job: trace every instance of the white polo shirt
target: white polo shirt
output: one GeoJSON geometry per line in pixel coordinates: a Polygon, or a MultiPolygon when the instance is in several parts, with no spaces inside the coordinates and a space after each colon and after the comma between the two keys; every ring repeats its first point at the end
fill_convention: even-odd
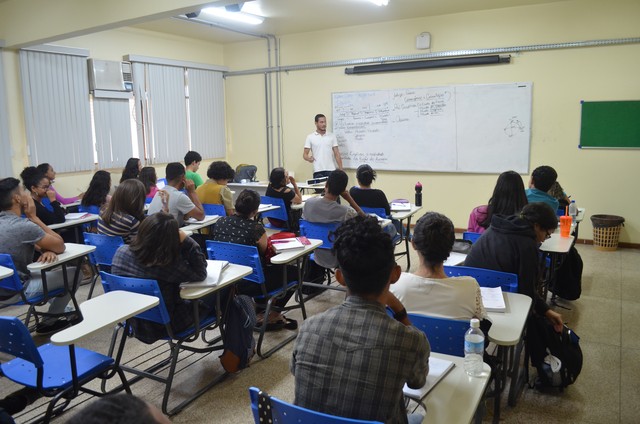
{"type": "Polygon", "coordinates": [[[334,134],[327,132],[323,135],[319,134],[316,130],[314,132],[308,135],[306,139],[304,148],[308,148],[312,151],[314,159],[313,165],[314,167],[314,172],[327,171],[332,171],[337,168],[333,151],[333,147],[337,147],[338,145],[337,139],[334,134]]]}

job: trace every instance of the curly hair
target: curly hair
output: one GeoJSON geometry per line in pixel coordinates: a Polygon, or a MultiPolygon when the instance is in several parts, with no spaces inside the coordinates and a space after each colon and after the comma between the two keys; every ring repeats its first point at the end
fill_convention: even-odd
{"type": "Polygon", "coordinates": [[[227,162],[223,161],[213,161],[209,166],[207,172],[207,177],[213,180],[220,180],[222,179],[231,180],[235,177],[235,172],[227,162]]]}
{"type": "Polygon", "coordinates": [[[358,216],[344,222],[336,231],[333,251],[337,258],[340,269],[346,281],[347,286],[353,294],[381,294],[388,283],[391,272],[395,264],[393,243],[389,235],[383,231],[376,218],[369,216],[358,216]]]}
{"type": "Polygon", "coordinates": [[[28,167],[24,168],[20,175],[23,182],[24,187],[30,192],[31,192],[32,187],[40,185],[41,181],[46,178],[45,174],[32,165],[28,167]]]}
{"type": "Polygon", "coordinates": [[[434,267],[444,262],[448,257],[453,247],[455,239],[455,233],[452,221],[444,215],[436,212],[428,212],[418,220],[414,229],[413,242],[416,250],[424,260],[430,267],[434,267]]]}

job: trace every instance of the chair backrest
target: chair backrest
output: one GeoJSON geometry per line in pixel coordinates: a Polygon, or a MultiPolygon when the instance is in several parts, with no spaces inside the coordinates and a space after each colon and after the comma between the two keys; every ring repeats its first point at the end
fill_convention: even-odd
{"type": "Polygon", "coordinates": [[[202,205],[205,213],[205,215],[217,215],[222,217],[227,215],[224,207],[224,205],[218,204],[207,204],[203,203],[202,205]]]}
{"type": "Polygon", "coordinates": [[[79,205],[78,206],[78,210],[79,212],[88,213],[99,215],[100,213],[100,207],[95,205],[85,206],[81,204],[79,205]]]}
{"type": "Polygon", "coordinates": [[[37,368],[43,367],[43,361],[33,340],[26,326],[16,317],[6,317],[0,317],[0,352],[5,353],[32,363],[37,368]]]}
{"type": "MultiPolygon", "coordinates": [[[[377,421],[362,420],[340,417],[319,412],[308,409],[285,402],[272,396],[267,395],[270,400],[272,419],[274,424],[302,423],[307,424],[383,424],[377,421]]],[[[255,387],[250,387],[249,391],[251,402],[251,406],[254,417],[255,424],[260,424],[268,422],[260,419],[259,414],[258,399],[260,390],[255,387]]]]}
{"type": "Polygon", "coordinates": [[[280,198],[276,198],[267,196],[261,196],[261,204],[271,204],[275,206],[279,206],[279,208],[270,211],[262,212],[261,215],[262,217],[273,218],[278,219],[282,221],[288,222],[288,217],[285,206],[284,200],[280,198]]]}
{"type": "Polygon", "coordinates": [[[451,277],[462,276],[470,276],[476,279],[476,280],[481,287],[501,287],[503,291],[507,292],[518,293],[518,278],[517,274],[472,267],[462,266],[444,266],[444,273],[451,277]]]}
{"type": "Polygon", "coordinates": [[[124,244],[123,238],[119,236],[110,236],[101,234],[89,233],[83,233],[85,245],[91,245],[96,247],[95,251],[89,254],[90,261],[93,265],[102,266],[111,266],[114,255],[120,246],[124,244]]]}
{"type": "Polygon", "coordinates": [[[413,325],[425,333],[429,341],[431,347],[431,351],[439,353],[457,356],[464,357],[464,335],[470,326],[470,322],[466,320],[456,320],[410,313],[408,316],[413,325]]]}
{"type": "Polygon", "coordinates": [[[468,240],[472,242],[470,243],[475,243],[480,237],[482,235],[481,233],[469,232],[463,232],[463,240],[468,240]]]}
{"type": "Polygon", "coordinates": [[[362,211],[367,214],[374,214],[384,219],[388,218],[384,208],[380,208],[366,207],[361,206],[362,211]]]}
{"type": "Polygon", "coordinates": [[[166,178],[158,178],[156,182],[156,186],[158,189],[159,190],[163,189],[167,184],[167,182],[166,178]]]}
{"type": "Polygon", "coordinates": [[[145,200],[145,204],[150,204],[152,202],[153,198],[154,197],[146,197],[145,200]]]}
{"type": "Polygon", "coordinates": [[[165,305],[163,297],[156,280],[117,276],[103,271],[100,274],[101,278],[107,285],[109,291],[121,290],[154,296],[159,299],[159,304],[155,307],[139,314],[135,317],[162,324],[168,324],[170,321],[170,317],[165,305]]]}
{"type": "Polygon", "coordinates": [[[206,243],[207,254],[210,260],[224,260],[234,264],[248,266],[254,271],[243,279],[260,284],[264,283],[265,279],[262,267],[261,260],[257,247],[232,243],[222,242],[207,240],[206,243]]]}
{"type": "Polygon", "coordinates": [[[300,220],[300,235],[312,239],[317,239],[322,240],[323,244],[318,249],[332,249],[333,245],[333,234],[342,223],[341,222],[323,223],[315,223],[304,220],[300,220]]]}
{"type": "Polygon", "coordinates": [[[0,280],[0,288],[12,291],[21,292],[23,288],[23,286],[12,259],[11,255],[7,254],[0,254],[0,266],[14,270],[12,275],[6,278],[0,280]]]}

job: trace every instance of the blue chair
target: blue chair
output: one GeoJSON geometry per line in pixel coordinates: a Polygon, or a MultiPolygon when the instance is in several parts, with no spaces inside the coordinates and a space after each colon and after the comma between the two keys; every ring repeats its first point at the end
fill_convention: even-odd
{"type": "Polygon", "coordinates": [[[275,206],[279,206],[280,208],[269,211],[261,212],[261,218],[272,218],[277,219],[285,223],[285,227],[279,227],[275,226],[268,222],[264,226],[271,229],[281,231],[290,229],[290,224],[284,201],[283,199],[266,196],[261,196],[261,204],[271,204],[275,206]]]}
{"type": "Polygon", "coordinates": [[[45,397],[52,397],[42,421],[48,423],[52,417],[63,412],[64,408],[81,392],[85,392],[95,396],[101,396],[105,394],[84,386],[98,377],[104,377],[107,371],[113,370],[119,374],[125,392],[132,393],[123,372],[116,364],[113,358],[85,349],[73,345],[65,346],[55,346],[50,343],[37,347],[32,339],[26,326],[16,317],[0,317],[0,351],[16,358],[0,365],[3,376],[18,384],[36,390],[45,397]],[[57,406],[62,399],[62,404],[57,406]]]}
{"type": "Polygon", "coordinates": [[[501,287],[503,291],[507,292],[518,293],[518,278],[517,274],[472,267],[462,266],[444,266],[444,271],[449,277],[468,276],[475,278],[478,283],[481,287],[501,287]]]}
{"type": "Polygon", "coordinates": [[[374,214],[380,217],[381,218],[386,219],[390,218],[387,216],[384,208],[379,208],[365,207],[361,206],[361,209],[367,214],[374,214]]]}
{"type": "Polygon", "coordinates": [[[268,420],[260,420],[259,396],[266,397],[272,416],[272,423],[277,424],[299,423],[310,424],[382,424],[381,422],[355,419],[340,417],[311,410],[288,403],[269,395],[255,387],[250,387],[249,392],[254,420],[255,424],[263,424],[269,422],[268,420]]]}
{"type": "MultiPolygon", "coordinates": [[[[37,312],[36,307],[47,305],[50,299],[57,297],[61,297],[66,295],[68,291],[65,287],[52,290],[48,290],[45,273],[42,274],[43,292],[29,297],[26,296],[26,292],[10,254],[0,254],[0,265],[14,270],[12,276],[0,280],[0,288],[10,291],[13,291],[20,295],[21,299],[13,305],[30,305],[25,318],[25,324],[28,328],[32,314],[36,319],[36,326],[39,321],[39,316],[50,316],[50,314],[43,312],[37,312]]],[[[71,296],[75,311],[80,311],[74,296],[71,296]]],[[[62,265],[65,272],[66,272],[66,265],[62,265]]],[[[75,272],[79,272],[79,267],[75,272]]]]}
{"type": "Polygon", "coordinates": [[[471,241],[472,244],[476,242],[480,237],[482,235],[481,233],[469,232],[463,232],[463,240],[467,240],[471,241]]]}
{"type": "MultiPolygon", "coordinates": [[[[83,206],[81,203],[78,207],[78,212],[87,213],[98,215],[100,214],[100,207],[95,205],[89,206],[83,206]]],[[[82,228],[84,232],[97,232],[97,221],[85,224],[82,224],[82,228]]]]}
{"type": "MultiPolygon", "coordinates": [[[[99,275],[99,271],[103,271],[110,272],[113,258],[118,248],[124,244],[123,238],[119,236],[109,236],[101,234],[89,233],[83,233],[85,245],[91,245],[96,247],[95,251],[89,254],[89,260],[94,274],[91,285],[90,291],[88,295],[88,299],[91,299],[96,282],[99,275]]],[[[107,292],[108,290],[105,286],[104,290],[107,292]]],[[[106,283],[102,281],[104,287],[106,283]]]]}
{"type": "Polygon", "coordinates": [[[226,212],[224,206],[225,205],[215,204],[207,204],[203,203],[202,205],[205,213],[205,215],[215,215],[223,217],[226,216],[226,212]]]}
{"type": "Polygon", "coordinates": [[[264,274],[259,253],[257,247],[238,244],[207,240],[206,245],[208,257],[213,260],[225,260],[231,263],[251,267],[254,271],[243,279],[260,285],[262,294],[254,297],[256,299],[266,300],[267,302],[264,308],[264,316],[263,323],[260,329],[259,337],[256,348],[256,353],[262,358],[266,358],[293,340],[297,336],[297,332],[287,338],[266,352],[262,353],[262,345],[268,321],[268,317],[271,310],[282,312],[300,308],[304,319],[306,319],[306,311],[304,305],[304,301],[301,295],[295,297],[297,304],[289,306],[283,308],[272,305],[274,301],[284,297],[288,291],[295,290],[299,290],[299,285],[298,281],[286,282],[286,270],[284,270],[283,285],[274,290],[267,292],[264,274]]]}
{"type": "MultiPolygon", "coordinates": [[[[103,281],[107,282],[108,291],[121,290],[144,294],[157,297],[160,301],[159,305],[136,316],[135,318],[149,321],[165,326],[168,335],[161,339],[168,342],[169,352],[169,357],[162,360],[157,364],[145,370],[122,365],[122,369],[141,377],[145,377],[165,384],[165,389],[162,404],[162,411],[168,415],[176,414],[207,390],[221,380],[225,375],[219,377],[173,408],[168,410],[168,405],[173,381],[180,352],[185,351],[197,353],[207,353],[213,350],[218,350],[219,347],[204,348],[195,346],[191,346],[187,344],[197,340],[204,330],[213,329],[217,322],[217,315],[211,315],[201,318],[195,325],[175,334],[171,327],[171,318],[166,307],[161,291],[156,280],[116,276],[101,270],[100,275],[103,281]],[[166,370],[166,364],[170,364],[166,374],[159,375],[154,372],[166,370]]],[[[126,330],[121,338],[117,361],[119,360],[123,350],[127,332],[126,330]]],[[[111,345],[113,349],[117,335],[115,330],[111,345]]]]}
{"type": "Polygon", "coordinates": [[[468,320],[456,320],[410,313],[408,316],[413,325],[425,333],[429,341],[431,347],[431,351],[455,356],[464,357],[464,336],[470,325],[468,320]]]}
{"type": "MultiPolygon", "coordinates": [[[[342,222],[322,223],[315,223],[304,220],[300,220],[300,235],[312,239],[322,240],[322,244],[317,248],[330,251],[333,247],[333,235],[342,222]]],[[[314,283],[304,282],[303,285],[313,287],[329,288],[330,289],[342,291],[347,291],[343,286],[330,286],[331,282],[332,270],[326,268],[326,273],[327,285],[314,283]]],[[[310,259],[315,261],[315,254],[311,254],[310,259]]]]}

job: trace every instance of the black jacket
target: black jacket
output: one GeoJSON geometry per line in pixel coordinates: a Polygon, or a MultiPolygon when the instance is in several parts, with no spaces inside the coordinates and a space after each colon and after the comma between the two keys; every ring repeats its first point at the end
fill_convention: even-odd
{"type": "Polygon", "coordinates": [[[493,215],[490,226],[474,244],[465,261],[466,266],[488,269],[518,274],[518,292],[532,298],[535,311],[542,316],[549,308],[545,300],[540,297],[536,288],[540,277],[540,263],[535,231],[530,223],[516,215],[511,216],[493,215]]]}

